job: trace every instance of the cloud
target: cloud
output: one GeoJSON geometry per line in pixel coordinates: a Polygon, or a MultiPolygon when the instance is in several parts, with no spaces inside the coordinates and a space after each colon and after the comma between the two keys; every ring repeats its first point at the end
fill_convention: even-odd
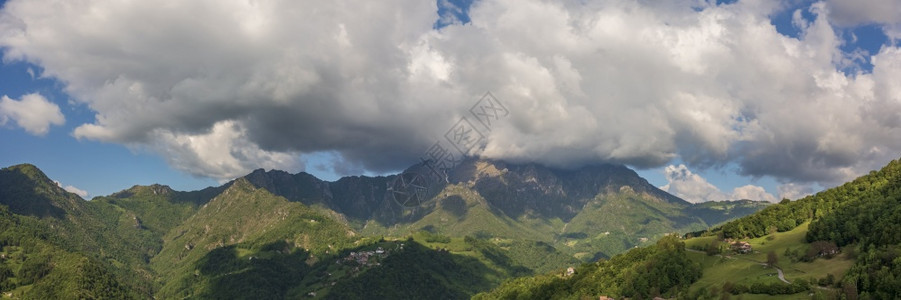
{"type": "Polygon", "coordinates": [[[741,200],[746,199],[751,200],[775,202],[777,199],[762,187],[753,185],[747,185],[734,188],[731,194],[725,194],[718,188],[699,175],[690,171],[683,163],[679,165],[670,165],[664,168],[664,175],[668,183],[660,188],[687,201],[695,203],[710,201],[735,200],[741,200]]]}
{"type": "Polygon", "coordinates": [[[814,190],[813,186],[809,184],[805,184],[787,183],[777,187],[780,199],[785,199],[796,200],[813,194],[814,190]]]}
{"type": "Polygon", "coordinates": [[[45,136],[49,130],[50,125],[64,125],[65,119],[58,106],[48,100],[43,96],[36,93],[23,95],[20,100],[12,99],[5,95],[0,98],[0,125],[5,125],[9,120],[13,120],[16,124],[30,134],[38,136],[45,136]]]}
{"type": "Polygon", "coordinates": [[[731,199],[746,199],[764,201],[772,202],[776,202],[777,199],[771,194],[766,191],[763,187],[752,185],[744,185],[746,186],[736,187],[733,191],[731,199]]]}
{"type": "Polygon", "coordinates": [[[717,187],[711,184],[705,179],[698,175],[691,172],[683,163],[677,166],[671,164],[664,169],[664,174],[668,184],[659,188],[692,203],[711,201],[729,200],[729,197],[721,192],[717,187]]]}
{"type": "Polygon", "coordinates": [[[87,198],[89,194],[87,191],[78,188],[71,185],[68,185],[64,187],[59,181],[53,181],[60,187],[69,192],[77,195],[81,197],[82,198],[87,198]]]}
{"type": "Polygon", "coordinates": [[[60,79],[69,95],[97,112],[94,121],[74,129],[76,138],[124,144],[161,153],[174,167],[202,176],[228,178],[260,166],[302,165],[301,155],[324,151],[337,153],[344,164],[376,172],[402,169],[415,161],[488,90],[509,108],[510,116],[487,131],[483,157],[569,167],[598,162],[621,163],[641,168],[665,166],[677,157],[695,169],[736,164],[742,176],[773,176],[779,181],[837,183],[885,164],[901,150],[901,49],[889,45],[869,57],[874,65],[872,73],[844,74],[850,62],[834,27],[835,4],[814,3],[807,8],[815,17],[798,25],[802,34],[796,39],[779,34],[768,17],[781,6],[777,1],[742,1],[722,5],[680,0],[662,5],[630,1],[583,1],[569,2],[494,0],[477,1],[469,9],[470,23],[454,22],[435,30],[438,2],[408,0],[387,2],[313,1],[277,2],[262,1],[70,2],[12,0],[0,14],[0,44],[7,60],[24,60],[40,66],[44,76],[60,79]]]}
{"type": "Polygon", "coordinates": [[[153,139],[164,143],[149,146],[159,153],[163,153],[169,164],[181,170],[194,175],[203,176],[212,173],[223,179],[239,177],[247,174],[247,170],[258,168],[298,171],[304,168],[303,163],[297,159],[297,155],[289,153],[266,151],[248,139],[246,128],[240,123],[232,121],[222,121],[215,124],[209,132],[178,135],[163,131],[157,133],[153,139]]]}
{"type": "Polygon", "coordinates": [[[863,24],[897,24],[901,23],[901,2],[894,0],[827,0],[826,3],[830,10],[830,20],[842,26],[853,26],[863,24]]]}

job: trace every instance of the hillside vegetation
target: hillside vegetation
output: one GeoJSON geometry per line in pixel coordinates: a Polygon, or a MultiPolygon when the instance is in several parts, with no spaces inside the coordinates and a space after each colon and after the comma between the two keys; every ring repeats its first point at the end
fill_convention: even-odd
{"type": "MultiPolygon", "coordinates": [[[[25,164],[1,169],[0,181],[0,297],[34,299],[65,298],[128,299],[222,298],[235,299],[330,298],[469,298],[513,278],[526,278],[546,273],[563,274],[567,267],[576,267],[580,273],[592,273],[592,264],[582,265],[644,244],[662,248],[608,266],[620,270],[635,270],[628,285],[620,285],[610,293],[649,295],[644,287],[658,284],[657,273],[637,272],[642,268],[666,268],[671,261],[686,269],[694,266],[681,260],[685,254],[682,245],[653,243],[667,232],[707,229],[713,223],[766,206],[757,202],[724,202],[702,206],[691,204],[657,189],[625,167],[606,165],[568,171],[476,160],[461,165],[420,207],[401,207],[389,198],[386,188],[394,177],[347,177],[335,182],[320,181],[309,174],[259,170],[218,187],[189,192],[175,191],[164,185],[138,186],[87,201],[59,187],[35,166],[25,164]],[[662,258],[661,264],[644,264],[648,258],[662,258]]],[[[664,283],[661,293],[676,294],[695,278],[691,276],[664,283]]],[[[580,293],[580,287],[566,287],[571,295],[580,293]]]]}
{"type": "Polygon", "coordinates": [[[901,184],[901,162],[894,160],[880,170],[872,172],[845,184],[796,201],[787,202],[769,207],[757,213],[726,224],[721,228],[722,236],[728,238],[755,237],[764,236],[768,230],[788,231],[810,220],[809,230],[806,235],[806,242],[812,243],[821,242],[832,243],[857,260],[838,285],[846,295],[859,295],[861,299],[877,299],[890,298],[897,294],[901,283],[901,266],[896,258],[901,257],[899,246],[901,242],[901,184]]]}
{"type": "Polygon", "coordinates": [[[76,298],[93,298],[120,299],[137,298],[147,287],[136,282],[127,287],[118,277],[125,276],[126,280],[140,278],[142,269],[133,269],[119,260],[128,262],[140,259],[139,255],[132,252],[135,248],[124,244],[106,245],[113,241],[103,233],[104,224],[99,217],[101,214],[75,195],[61,189],[38,169],[28,164],[0,170],[0,204],[0,238],[0,291],[3,297],[43,299],[76,298]],[[102,259],[121,254],[118,260],[114,261],[102,259]],[[95,255],[84,254],[89,252],[95,255]]]}
{"type": "Polygon", "coordinates": [[[571,277],[554,273],[511,280],[489,292],[476,297],[488,299],[573,299],[604,296],[644,298],[657,295],[690,299],[728,299],[736,295],[744,299],[769,298],[802,299],[892,299],[901,293],[901,224],[901,164],[896,159],[880,170],[872,172],[843,185],[794,201],[785,200],[748,216],[729,222],[718,228],[688,235],[702,235],[682,242],[673,237],[662,238],[656,246],[634,249],[605,261],[584,265],[571,277]],[[646,281],[635,279],[629,269],[637,267],[642,272],[653,275],[646,281]],[[746,242],[751,247],[747,253],[732,249],[739,242],[746,242]],[[661,248],[678,250],[660,254],[660,243],[674,246],[661,248]],[[669,273],[668,265],[682,268],[683,272],[669,273]],[[586,279],[584,274],[609,274],[586,279]],[[665,255],[669,260],[651,254],[665,255]]]}
{"type": "Polygon", "coordinates": [[[548,273],[544,275],[514,279],[487,293],[476,295],[473,299],[579,299],[586,295],[595,298],[602,296],[617,298],[623,297],[638,298],[645,298],[657,296],[665,296],[670,297],[679,295],[701,276],[701,266],[688,258],[684,245],[676,236],[666,236],[658,241],[655,245],[631,250],[608,260],[585,264],[578,268],[571,274],[548,273]]]}

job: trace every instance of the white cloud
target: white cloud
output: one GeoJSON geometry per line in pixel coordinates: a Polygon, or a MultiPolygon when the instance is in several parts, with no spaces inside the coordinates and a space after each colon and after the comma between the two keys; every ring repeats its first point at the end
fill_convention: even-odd
{"type": "Polygon", "coordinates": [[[705,179],[697,174],[691,172],[683,163],[677,166],[671,164],[664,169],[664,174],[668,184],[661,187],[660,188],[687,201],[695,203],[710,201],[714,201],[729,200],[728,196],[724,194],[715,186],[711,184],[705,179]]]}
{"type": "Polygon", "coordinates": [[[809,184],[805,184],[787,183],[788,184],[783,184],[777,187],[780,199],[785,199],[796,200],[807,196],[813,194],[814,190],[813,186],[809,184]]]}
{"type": "Polygon", "coordinates": [[[731,194],[725,194],[718,188],[699,175],[690,171],[683,163],[679,165],[670,165],[664,168],[664,175],[668,183],[660,188],[687,201],[695,203],[710,201],[735,200],[741,200],[746,199],[751,200],[775,202],[777,199],[762,187],[753,185],[747,185],[734,188],[731,194]]]}
{"type": "Polygon", "coordinates": [[[87,198],[89,194],[87,191],[83,190],[71,185],[64,186],[58,181],[53,181],[60,187],[69,192],[77,195],[81,197],[82,198],[87,198]]]}
{"type": "Polygon", "coordinates": [[[0,98],[0,125],[5,125],[9,120],[13,120],[17,125],[29,133],[33,135],[41,136],[46,135],[49,130],[50,125],[64,125],[65,119],[59,108],[56,104],[49,101],[41,95],[36,93],[23,95],[20,100],[12,99],[5,95],[0,98]]]}
{"type": "Polygon", "coordinates": [[[731,199],[746,199],[764,201],[772,202],[776,202],[777,200],[774,196],[766,191],[763,187],[752,185],[744,185],[746,186],[736,187],[733,191],[731,199]]]}
{"type": "Polygon", "coordinates": [[[259,168],[298,171],[303,169],[303,164],[297,160],[298,155],[292,155],[291,153],[273,152],[263,150],[248,140],[246,129],[239,123],[231,121],[223,121],[214,125],[211,131],[205,133],[177,135],[167,132],[158,132],[160,136],[154,138],[165,143],[151,146],[152,149],[164,154],[170,165],[187,173],[202,176],[212,172],[222,178],[233,178],[245,175],[249,169],[259,168]]]}
{"type": "Polygon", "coordinates": [[[780,7],[778,1],[741,1],[726,5],[679,1],[662,4],[628,1],[597,1],[477,0],[469,10],[471,22],[435,29],[437,2],[412,0],[384,2],[316,1],[272,2],[266,1],[70,2],[12,0],[0,14],[0,43],[6,59],[25,60],[41,66],[43,76],[59,78],[71,96],[96,111],[96,121],[76,128],[75,137],[155,149],[176,167],[205,177],[228,178],[260,166],[294,164],[301,153],[333,151],[349,163],[373,171],[397,170],[417,161],[422,152],[462,116],[480,95],[490,90],[511,110],[510,117],[491,129],[482,156],[566,167],[595,162],[623,163],[638,167],[661,167],[678,157],[695,169],[736,163],[744,176],[773,176],[780,181],[838,183],[884,164],[901,152],[901,82],[901,50],[888,46],[872,56],[873,73],[843,74],[852,55],[841,51],[842,40],[831,23],[830,4],[815,3],[808,8],[816,18],[804,22],[799,39],[779,35],[768,16],[780,7]]]}

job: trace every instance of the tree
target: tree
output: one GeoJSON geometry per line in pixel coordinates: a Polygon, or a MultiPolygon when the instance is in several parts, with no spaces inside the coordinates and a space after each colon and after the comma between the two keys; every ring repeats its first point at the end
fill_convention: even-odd
{"type": "Polygon", "coordinates": [[[827,241],[816,241],[811,243],[809,248],[804,258],[805,261],[811,261],[817,257],[821,256],[825,256],[827,258],[831,258],[838,253],[839,249],[835,243],[827,241]]]}
{"type": "Polygon", "coordinates": [[[721,242],[715,239],[707,246],[706,250],[706,254],[709,256],[715,255],[720,253],[720,246],[721,242]]]}
{"type": "Polygon", "coordinates": [[[735,285],[731,282],[730,281],[726,281],[723,285],[722,288],[722,292],[731,294],[733,292],[734,288],[735,285]]]}
{"type": "Polygon", "coordinates": [[[858,298],[857,284],[853,281],[845,281],[842,285],[844,294],[847,300],[857,300],[858,298]]]}
{"type": "Polygon", "coordinates": [[[767,253],[767,264],[771,266],[774,266],[778,261],[777,254],[772,250],[767,253]]]}

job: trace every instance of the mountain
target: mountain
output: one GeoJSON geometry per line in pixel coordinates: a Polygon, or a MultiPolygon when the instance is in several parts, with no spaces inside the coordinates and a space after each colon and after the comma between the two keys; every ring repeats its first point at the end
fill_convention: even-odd
{"type": "Polygon", "coordinates": [[[843,185],[794,201],[786,200],[703,233],[698,237],[680,240],[674,236],[665,237],[652,246],[634,249],[606,260],[585,264],[566,274],[550,273],[511,280],[488,292],[475,295],[476,299],[528,299],[621,297],[642,298],[659,296],[683,299],[728,299],[733,296],[754,298],[799,299],[893,299],[901,292],[901,234],[901,161],[895,160],[880,170],[871,172],[843,185]]]}
{"type": "Polygon", "coordinates": [[[767,202],[749,200],[746,199],[742,200],[736,200],[714,201],[703,202],[694,204],[686,210],[687,214],[701,218],[708,224],[717,225],[736,218],[752,214],[765,208],[771,204],[767,202]]]}
{"type": "Polygon", "coordinates": [[[68,213],[79,213],[85,210],[85,201],[79,197],[62,189],[36,167],[32,165],[24,164],[1,169],[0,172],[0,202],[7,206],[11,212],[21,215],[32,216],[40,218],[66,219],[68,213]]]}
{"type": "MultiPolygon", "coordinates": [[[[427,297],[466,298],[498,285],[511,278],[540,274],[580,263],[614,255],[638,245],[650,244],[665,233],[700,230],[754,208],[756,203],[694,205],[661,191],[624,166],[600,165],[574,170],[557,170],[533,164],[515,164],[486,160],[467,160],[450,171],[446,179],[432,182],[419,205],[401,205],[393,198],[398,179],[409,174],[376,177],[352,176],[328,183],[309,174],[258,170],[223,185],[190,192],[176,191],[164,185],[137,186],[89,201],[65,191],[34,166],[26,164],[0,169],[0,247],[0,295],[15,298],[245,298],[353,297],[420,298],[427,297]]],[[[426,166],[417,164],[406,171],[421,172],[426,166]]]]}
{"type": "Polygon", "coordinates": [[[497,244],[474,238],[453,238],[421,232],[407,238],[387,240],[379,237],[364,237],[348,226],[341,214],[291,201],[251,184],[243,177],[219,187],[192,192],[180,192],[163,185],[136,186],[108,196],[85,201],[61,189],[34,166],[21,165],[4,169],[0,175],[0,215],[0,293],[11,298],[254,298],[297,298],[313,293],[332,298],[363,293],[402,296],[444,295],[453,298],[465,298],[496,285],[511,277],[531,274],[574,262],[571,257],[539,242],[519,241],[501,241],[497,244]],[[353,263],[354,253],[374,253],[378,248],[389,249],[379,261],[380,268],[353,263]],[[368,286],[373,281],[382,281],[378,287],[368,286]],[[6,204],[12,204],[16,211],[9,211],[6,204]]]}
{"type": "MultiPolygon", "coordinates": [[[[345,177],[333,182],[322,181],[307,173],[289,174],[285,172],[257,170],[244,177],[250,183],[293,201],[339,213],[355,229],[366,235],[407,235],[421,230],[453,236],[471,236],[525,239],[547,242],[561,250],[586,260],[618,254],[637,245],[648,244],[667,233],[702,230],[725,221],[762,209],[767,204],[753,201],[692,204],[656,188],[632,170],[620,165],[596,165],[573,170],[554,169],[535,164],[512,164],[499,161],[470,159],[464,161],[448,172],[447,181],[434,180],[423,204],[411,207],[400,205],[394,201],[388,188],[398,176],[370,177],[363,176],[345,177]]],[[[406,173],[426,174],[426,168],[421,164],[409,168],[406,173]]]]}
{"type": "Polygon", "coordinates": [[[150,266],[158,275],[160,289],[154,295],[161,298],[297,298],[311,293],[338,299],[380,295],[391,298],[418,298],[437,295],[447,298],[465,298],[496,285],[506,278],[533,274],[535,270],[548,270],[548,264],[534,262],[541,256],[559,264],[574,263],[572,259],[549,246],[513,240],[504,248],[482,240],[418,234],[403,240],[389,240],[364,237],[356,232],[340,219],[299,202],[294,202],[253,185],[244,177],[229,183],[223,192],[203,205],[191,216],[163,237],[164,244],[160,252],[150,260],[150,266]],[[367,253],[367,262],[360,262],[362,253],[367,253]],[[383,254],[374,254],[380,249],[385,249],[383,254]]]}
{"type": "Polygon", "coordinates": [[[137,282],[140,275],[125,267],[110,264],[102,258],[114,256],[121,261],[137,261],[140,257],[136,248],[105,233],[110,224],[103,216],[104,212],[77,196],[62,189],[35,166],[26,164],[3,168],[0,172],[0,207],[0,288],[5,297],[22,297],[42,299],[61,298],[133,298],[140,294],[142,286],[127,286],[118,278],[125,277],[137,282]]]}
{"type": "MultiPolygon", "coordinates": [[[[24,164],[0,169],[0,207],[7,207],[20,225],[3,231],[15,235],[15,231],[26,227],[37,241],[14,241],[11,245],[22,245],[24,253],[62,250],[69,257],[82,257],[87,263],[86,268],[116,279],[102,286],[114,285],[121,288],[133,296],[153,294],[154,288],[153,281],[157,276],[147,263],[162,249],[164,235],[196,212],[199,206],[223,188],[210,188],[193,192],[179,192],[162,185],[136,186],[107,197],[98,197],[91,201],[86,201],[77,196],[62,189],[35,166],[24,164]]],[[[27,283],[10,276],[10,283],[3,291],[28,291],[33,295],[38,294],[43,281],[35,278],[27,283]]],[[[51,273],[40,272],[38,277],[54,278],[51,273]]],[[[57,298],[70,298],[62,294],[56,294],[57,298]]],[[[76,289],[70,289],[75,294],[83,292],[76,289]]],[[[11,264],[13,270],[18,267],[11,264]]]]}
{"type": "Polygon", "coordinates": [[[299,272],[306,268],[306,261],[328,253],[330,249],[342,249],[352,247],[355,234],[345,225],[296,202],[290,202],[263,189],[254,187],[246,179],[238,179],[220,194],[199,208],[197,212],[169,231],[162,239],[164,243],[158,254],[151,259],[150,265],[160,276],[162,287],[158,295],[164,298],[200,296],[204,298],[216,294],[227,283],[232,284],[237,279],[245,279],[243,287],[264,298],[284,296],[290,286],[299,282],[297,277],[282,278],[285,271],[299,272]],[[226,263],[236,257],[248,259],[257,255],[261,261],[270,260],[283,262],[273,266],[267,265],[236,268],[226,263]],[[269,274],[266,284],[251,280],[251,274],[269,274]]]}

